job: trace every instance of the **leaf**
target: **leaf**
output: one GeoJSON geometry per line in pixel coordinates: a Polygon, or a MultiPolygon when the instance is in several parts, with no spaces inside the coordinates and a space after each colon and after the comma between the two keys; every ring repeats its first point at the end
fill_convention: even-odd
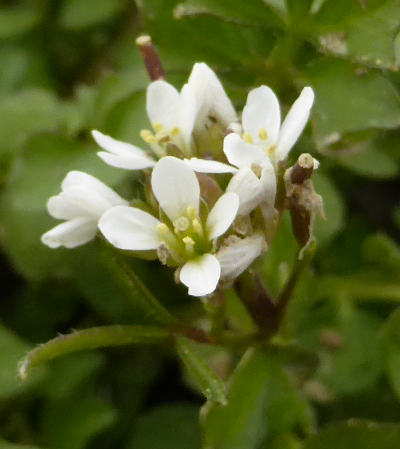
{"type": "Polygon", "coordinates": [[[63,355],[83,350],[114,346],[142,343],[155,343],[160,342],[168,338],[170,334],[167,329],[145,326],[114,325],[114,326],[93,327],[88,329],[78,331],[65,335],[61,335],[37,347],[28,353],[24,359],[20,362],[19,373],[20,377],[24,380],[28,377],[32,368],[63,355]]]}
{"type": "Polygon", "coordinates": [[[66,28],[72,30],[79,29],[96,25],[111,19],[122,11],[124,4],[122,0],[87,0],[83,1],[79,0],[64,0],[60,14],[59,20],[61,25],[66,28]]]}
{"type": "Polygon", "coordinates": [[[6,7],[4,6],[0,8],[0,39],[7,39],[17,37],[30,31],[38,22],[40,17],[34,5],[24,2],[20,2],[26,4],[17,5],[13,7],[6,7]]]}
{"type": "Polygon", "coordinates": [[[337,162],[354,173],[368,178],[377,179],[383,179],[392,178],[396,176],[398,172],[398,167],[396,161],[389,155],[385,153],[383,149],[373,142],[367,142],[364,146],[361,142],[352,152],[351,149],[344,154],[337,157],[337,162]]]}
{"type": "Polygon", "coordinates": [[[17,368],[19,360],[24,356],[29,349],[29,346],[23,342],[15,335],[4,327],[0,325],[0,399],[20,392],[24,387],[17,375],[17,368]]]}
{"type": "Polygon", "coordinates": [[[222,2],[216,2],[212,0],[186,0],[176,6],[174,13],[175,17],[180,19],[189,16],[194,16],[206,14],[214,16],[226,21],[253,26],[257,26],[268,27],[280,25],[281,21],[274,8],[279,11],[283,8],[281,2],[270,2],[259,0],[254,0],[250,3],[245,4],[240,0],[229,0],[222,2]]]}
{"type": "Polygon", "coordinates": [[[22,444],[13,443],[0,439],[0,449],[42,449],[37,446],[22,444]]]}
{"type": "Polygon", "coordinates": [[[289,383],[281,367],[274,358],[259,349],[251,348],[246,352],[232,376],[230,383],[228,395],[228,402],[226,406],[213,405],[206,412],[204,423],[205,440],[206,446],[215,449],[257,449],[265,436],[271,432],[271,435],[278,434],[293,426],[303,412],[303,405],[289,383]]]}
{"type": "Polygon", "coordinates": [[[326,220],[317,219],[315,225],[314,231],[318,245],[326,245],[343,227],[345,223],[345,205],[342,197],[335,185],[329,177],[321,171],[314,172],[312,179],[316,192],[321,195],[323,199],[324,209],[326,220]]]}
{"type": "Polygon", "coordinates": [[[86,447],[86,444],[92,437],[111,425],[116,419],[116,412],[110,405],[95,397],[80,398],[59,399],[48,404],[43,419],[43,432],[46,445],[52,449],[80,449],[86,447]]]}
{"type": "Polygon", "coordinates": [[[0,129],[0,152],[13,150],[17,147],[25,143],[29,137],[40,132],[55,131],[62,119],[63,112],[62,107],[55,96],[52,92],[44,89],[32,88],[9,95],[0,99],[0,115],[2,118],[2,125],[0,129]]]}
{"type": "Polygon", "coordinates": [[[400,446],[400,426],[393,424],[386,424],[358,421],[355,420],[347,423],[332,425],[314,436],[304,443],[303,449],[370,449],[393,449],[400,446]]]}
{"type": "Polygon", "coordinates": [[[180,448],[189,449],[200,449],[200,431],[198,421],[198,408],[194,405],[187,403],[177,403],[173,404],[163,405],[146,412],[137,419],[134,429],[131,442],[128,444],[127,449],[176,449],[180,448]]]}
{"type": "Polygon", "coordinates": [[[176,349],[178,353],[189,373],[197,383],[205,397],[210,401],[221,404],[226,404],[226,397],[225,386],[222,380],[215,374],[211,370],[197,352],[193,343],[192,343],[187,339],[183,337],[176,337],[176,349]]]}
{"type": "Polygon", "coordinates": [[[400,320],[400,309],[398,309],[394,312],[393,312],[385,324],[382,335],[386,365],[386,373],[397,396],[400,400],[400,334],[399,330],[400,320]]]}
{"type": "Polygon", "coordinates": [[[368,66],[395,70],[398,66],[395,56],[393,42],[395,34],[399,27],[400,5],[396,0],[369,1],[362,5],[356,0],[337,1],[329,0],[324,3],[319,12],[314,18],[313,25],[318,31],[319,43],[323,50],[368,66]]]}
{"type": "Polygon", "coordinates": [[[317,145],[321,148],[332,143],[339,141],[344,134],[374,128],[390,129],[400,126],[400,100],[398,94],[390,82],[381,75],[375,72],[357,72],[357,68],[345,61],[323,58],[313,64],[304,74],[307,81],[316,91],[316,101],[313,109],[312,118],[314,133],[317,145]]]}

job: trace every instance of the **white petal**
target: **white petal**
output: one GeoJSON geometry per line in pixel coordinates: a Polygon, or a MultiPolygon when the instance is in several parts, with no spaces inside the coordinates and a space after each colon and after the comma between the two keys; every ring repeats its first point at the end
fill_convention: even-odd
{"type": "Polygon", "coordinates": [[[117,206],[110,209],[102,215],[98,225],[100,230],[107,240],[114,246],[120,249],[127,250],[148,250],[155,249],[159,246],[161,242],[159,238],[157,230],[158,220],[148,213],[136,208],[125,206],[117,206]]]}
{"type": "Polygon", "coordinates": [[[208,233],[208,238],[211,240],[216,238],[225,233],[236,217],[239,206],[239,196],[233,192],[228,192],[221,196],[217,201],[209,213],[206,224],[206,228],[208,233]]]}
{"type": "Polygon", "coordinates": [[[51,248],[57,248],[61,246],[68,248],[73,248],[87,243],[95,237],[97,229],[97,221],[87,217],[77,217],[56,226],[41,236],[41,241],[43,243],[51,248]]]}
{"type": "Polygon", "coordinates": [[[56,196],[50,197],[47,203],[47,209],[50,215],[55,218],[58,219],[68,220],[74,218],[87,215],[86,210],[82,210],[82,208],[67,196],[66,196],[64,192],[56,196]]]}
{"type": "Polygon", "coordinates": [[[178,118],[177,116],[180,100],[179,92],[170,84],[162,80],[158,80],[151,83],[147,89],[147,93],[146,108],[148,116],[152,125],[155,123],[161,123],[166,129],[168,131],[176,126],[178,118]]]}
{"type": "Polygon", "coordinates": [[[90,190],[97,192],[99,195],[104,197],[111,204],[109,205],[127,204],[127,202],[119,196],[119,195],[106,185],[96,178],[84,172],[76,171],[70,171],[64,179],[61,185],[62,190],[66,191],[73,187],[84,187],[90,190]]]}
{"type": "Polygon", "coordinates": [[[261,148],[256,145],[250,144],[242,140],[240,136],[234,133],[230,133],[225,137],[223,146],[223,150],[226,155],[228,160],[231,164],[236,166],[240,168],[245,167],[251,167],[255,163],[259,163],[267,157],[261,148]]]}
{"type": "Polygon", "coordinates": [[[210,254],[205,254],[185,263],[181,269],[180,274],[180,281],[189,288],[189,295],[196,296],[203,296],[212,293],[215,289],[219,281],[221,269],[220,265],[216,257],[210,254]]]}
{"type": "Polygon", "coordinates": [[[138,147],[131,144],[116,140],[109,136],[103,134],[97,130],[93,130],[92,135],[98,145],[103,149],[113,154],[121,156],[134,157],[141,159],[151,160],[150,156],[147,156],[145,151],[138,147]]]}
{"type": "Polygon", "coordinates": [[[263,164],[261,179],[260,179],[263,191],[263,200],[261,204],[264,216],[268,220],[272,219],[274,211],[275,205],[276,194],[277,186],[276,176],[275,171],[271,163],[268,161],[263,164]]]}
{"type": "Polygon", "coordinates": [[[236,168],[224,163],[218,161],[210,160],[195,158],[185,159],[183,161],[195,171],[199,173],[233,173],[238,172],[236,168]]]}
{"type": "Polygon", "coordinates": [[[276,153],[276,160],[279,161],[285,159],[302,132],[308,120],[314,99],[314,93],[311,87],[305,87],[298,98],[294,103],[288,113],[282,125],[279,136],[276,153]]]}
{"type": "Polygon", "coordinates": [[[118,155],[106,152],[98,152],[97,155],[105,162],[109,165],[118,168],[126,169],[131,170],[139,170],[152,167],[157,163],[151,158],[144,154],[143,157],[139,157],[132,155],[118,155]]]}
{"type": "Polygon", "coordinates": [[[233,240],[230,244],[221,248],[216,255],[216,256],[220,263],[221,267],[221,280],[226,281],[235,279],[249,267],[253,261],[265,251],[267,247],[264,237],[260,234],[255,234],[251,236],[243,239],[233,240]]]}
{"type": "Polygon", "coordinates": [[[185,215],[189,206],[194,208],[198,214],[200,197],[200,189],[198,180],[193,170],[183,161],[171,156],[167,156],[159,160],[153,169],[151,182],[154,194],[161,207],[172,222],[180,216],[185,215]]]}
{"type": "Polygon", "coordinates": [[[245,167],[241,169],[232,177],[226,189],[227,192],[235,192],[239,197],[239,206],[238,215],[245,215],[249,213],[260,204],[264,197],[264,192],[262,184],[260,180],[250,168],[245,167]]]}
{"type": "Polygon", "coordinates": [[[275,144],[278,138],[280,123],[280,108],[278,99],[272,90],[266,86],[261,86],[261,87],[254,89],[248,94],[247,101],[242,114],[242,123],[244,132],[252,134],[255,143],[260,142],[267,145],[275,144]],[[267,131],[267,139],[260,141],[259,132],[262,129],[267,131]]]}
{"type": "Polygon", "coordinates": [[[189,145],[191,138],[195,121],[197,108],[196,103],[196,99],[195,94],[191,86],[185,84],[182,89],[180,95],[179,107],[177,121],[177,125],[181,132],[184,138],[186,145],[189,145]]]}
{"type": "Polygon", "coordinates": [[[236,121],[237,117],[235,110],[224,89],[220,81],[212,69],[206,63],[196,63],[193,67],[188,84],[192,86],[196,96],[197,108],[196,128],[201,128],[204,124],[208,116],[212,115],[226,127],[232,122],[236,121]]]}

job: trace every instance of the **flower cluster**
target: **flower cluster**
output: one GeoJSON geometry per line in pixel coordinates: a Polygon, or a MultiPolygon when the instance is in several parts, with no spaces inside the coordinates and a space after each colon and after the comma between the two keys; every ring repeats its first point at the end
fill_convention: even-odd
{"type": "MultiPolygon", "coordinates": [[[[137,202],[135,207],[101,182],[88,174],[76,171],[68,173],[62,184],[60,194],[49,199],[47,207],[51,216],[65,221],[43,235],[42,242],[52,248],[63,246],[71,248],[81,245],[93,239],[99,230],[106,240],[119,250],[151,253],[164,264],[177,268],[177,279],[187,287],[190,295],[203,296],[213,293],[219,283],[233,280],[249,267],[267,248],[278,222],[277,197],[278,176],[283,177],[284,162],[307,123],[314,96],[311,87],[305,87],[282,122],[279,103],[273,91],[267,86],[258,87],[250,92],[240,120],[220,81],[212,70],[205,63],[196,63],[187,82],[179,92],[163,79],[152,81],[148,88],[146,109],[152,129],[142,130],[140,135],[149,148],[145,149],[116,140],[97,131],[91,133],[101,149],[97,154],[104,162],[119,169],[144,171],[146,201],[137,202]]],[[[317,168],[318,162],[312,159],[313,168],[317,168]]]]}

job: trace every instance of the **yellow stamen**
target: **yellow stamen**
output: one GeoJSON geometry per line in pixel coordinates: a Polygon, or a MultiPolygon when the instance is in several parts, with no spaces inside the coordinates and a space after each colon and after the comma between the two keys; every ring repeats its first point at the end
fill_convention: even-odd
{"type": "Polygon", "coordinates": [[[264,128],[260,128],[258,134],[258,135],[261,140],[267,140],[268,136],[268,133],[266,129],[264,128]]]}
{"type": "Polygon", "coordinates": [[[146,129],[144,129],[140,131],[140,136],[145,142],[150,144],[155,143],[157,143],[157,139],[156,138],[152,132],[146,129]]]}
{"type": "Polygon", "coordinates": [[[269,156],[273,156],[275,152],[276,148],[276,145],[272,145],[268,148],[268,152],[269,156]]]}
{"type": "Polygon", "coordinates": [[[164,223],[159,223],[157,226],[157,231],[161,234],[167,234],[169,233],[169,229],[167,225],[164,223]]]}
{"type": "Polygon", "coordinates": [[[188,206],[186,211],[189,218],[189,219],[194,220],[196,218],[197,214],[196,209],[192,206],[188,206]]]}
{"type": "Polygon", "coordinates": [[[171,136],[176,136],[180,134],[181,132],[179,128],[178,127],[174,127],[171,131],[171,133],[170,131],[171,136]]]}
{"type": "Polygon", "coordinates": [[[163,126],[160,122],[154,122],[152,125],[155,132],[158,133],[162,131],[164,127],[163,126]]]}
{"type": "Polygon", "coordinates": [[[250,133],[243,133],[242,136],[243,140],[248,143],[251,144],[253,143],[253,139],[250,133]]]}

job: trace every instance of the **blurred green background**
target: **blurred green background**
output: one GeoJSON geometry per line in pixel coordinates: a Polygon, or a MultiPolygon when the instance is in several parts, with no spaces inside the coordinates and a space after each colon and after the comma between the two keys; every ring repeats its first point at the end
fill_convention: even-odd
{"type": "MultiPolygon", "coordinates": [[[[400,448],[400,431],[397,425],[371,428],[363,424],[333,428],[309,439],[309,435],[331,423],[356,418],[388,423],[400,421],[400,313],[395,310],[400,298],[400,195],[400,2],[396,0],[30,0],[0,1],[0,276],[0,449],[107,449],[201,449],[201,438],[212,449],[318,449],[340,447],[400,448]],[[288,312],[280,338],[297,342],[295,354],[254,356],[231,380],[232,401],[226,410],[212,409],[200,428],[197,414],[204,400],[182,371],[170,347],[128,348],[76,353],[38,369],[26,384],[16,379],[16,365],[30,347],[70,330],[111,323],[147,324],[152,319],[140,310],[134,297],[114,284],[106,254],[94,243],[75,250],[51,250],[40,243],[40,235],[57,223],[46,213],[46,199],[59,191],[60,182],[69,169],[86,171],[117,189],[123,195],[136,194],[136,175],[106,166],[98,157],[89,131],[96,128],[119,139],[140,144],[139,130],[149,126],[145,111],[145,88],[149,82],[134,40],[141,33],[151,34],[171,83],[180,88],[195,61],[204,61],[216,71],[239,112],[250,89],[264,83],[275,89],[285,112],[305,84],[313,87],[317,96],[310,122],[294,153],[310,152],[322,162],[313,184],[324,198],[327,222],[317,222],[318,251],[311,270],[303,277],[288,312]]],[[[131,259],[132,268],[169,310],[193,323],[202,318],[199,302],[173,283],[173,274],[158,264],[131,259]]],[[[281,288],[297,252],[289,221],[285,219],[277,239],[257,268],[269,289],[275,293],[281,288]]],[[[228,379],[242,351],[236,348],[229,349],[198,347],[217,373],[228,379]]],[[[228,304],[231,327],[245,332],[252,328],[248,317],[231,291],[228,304]]]]}

